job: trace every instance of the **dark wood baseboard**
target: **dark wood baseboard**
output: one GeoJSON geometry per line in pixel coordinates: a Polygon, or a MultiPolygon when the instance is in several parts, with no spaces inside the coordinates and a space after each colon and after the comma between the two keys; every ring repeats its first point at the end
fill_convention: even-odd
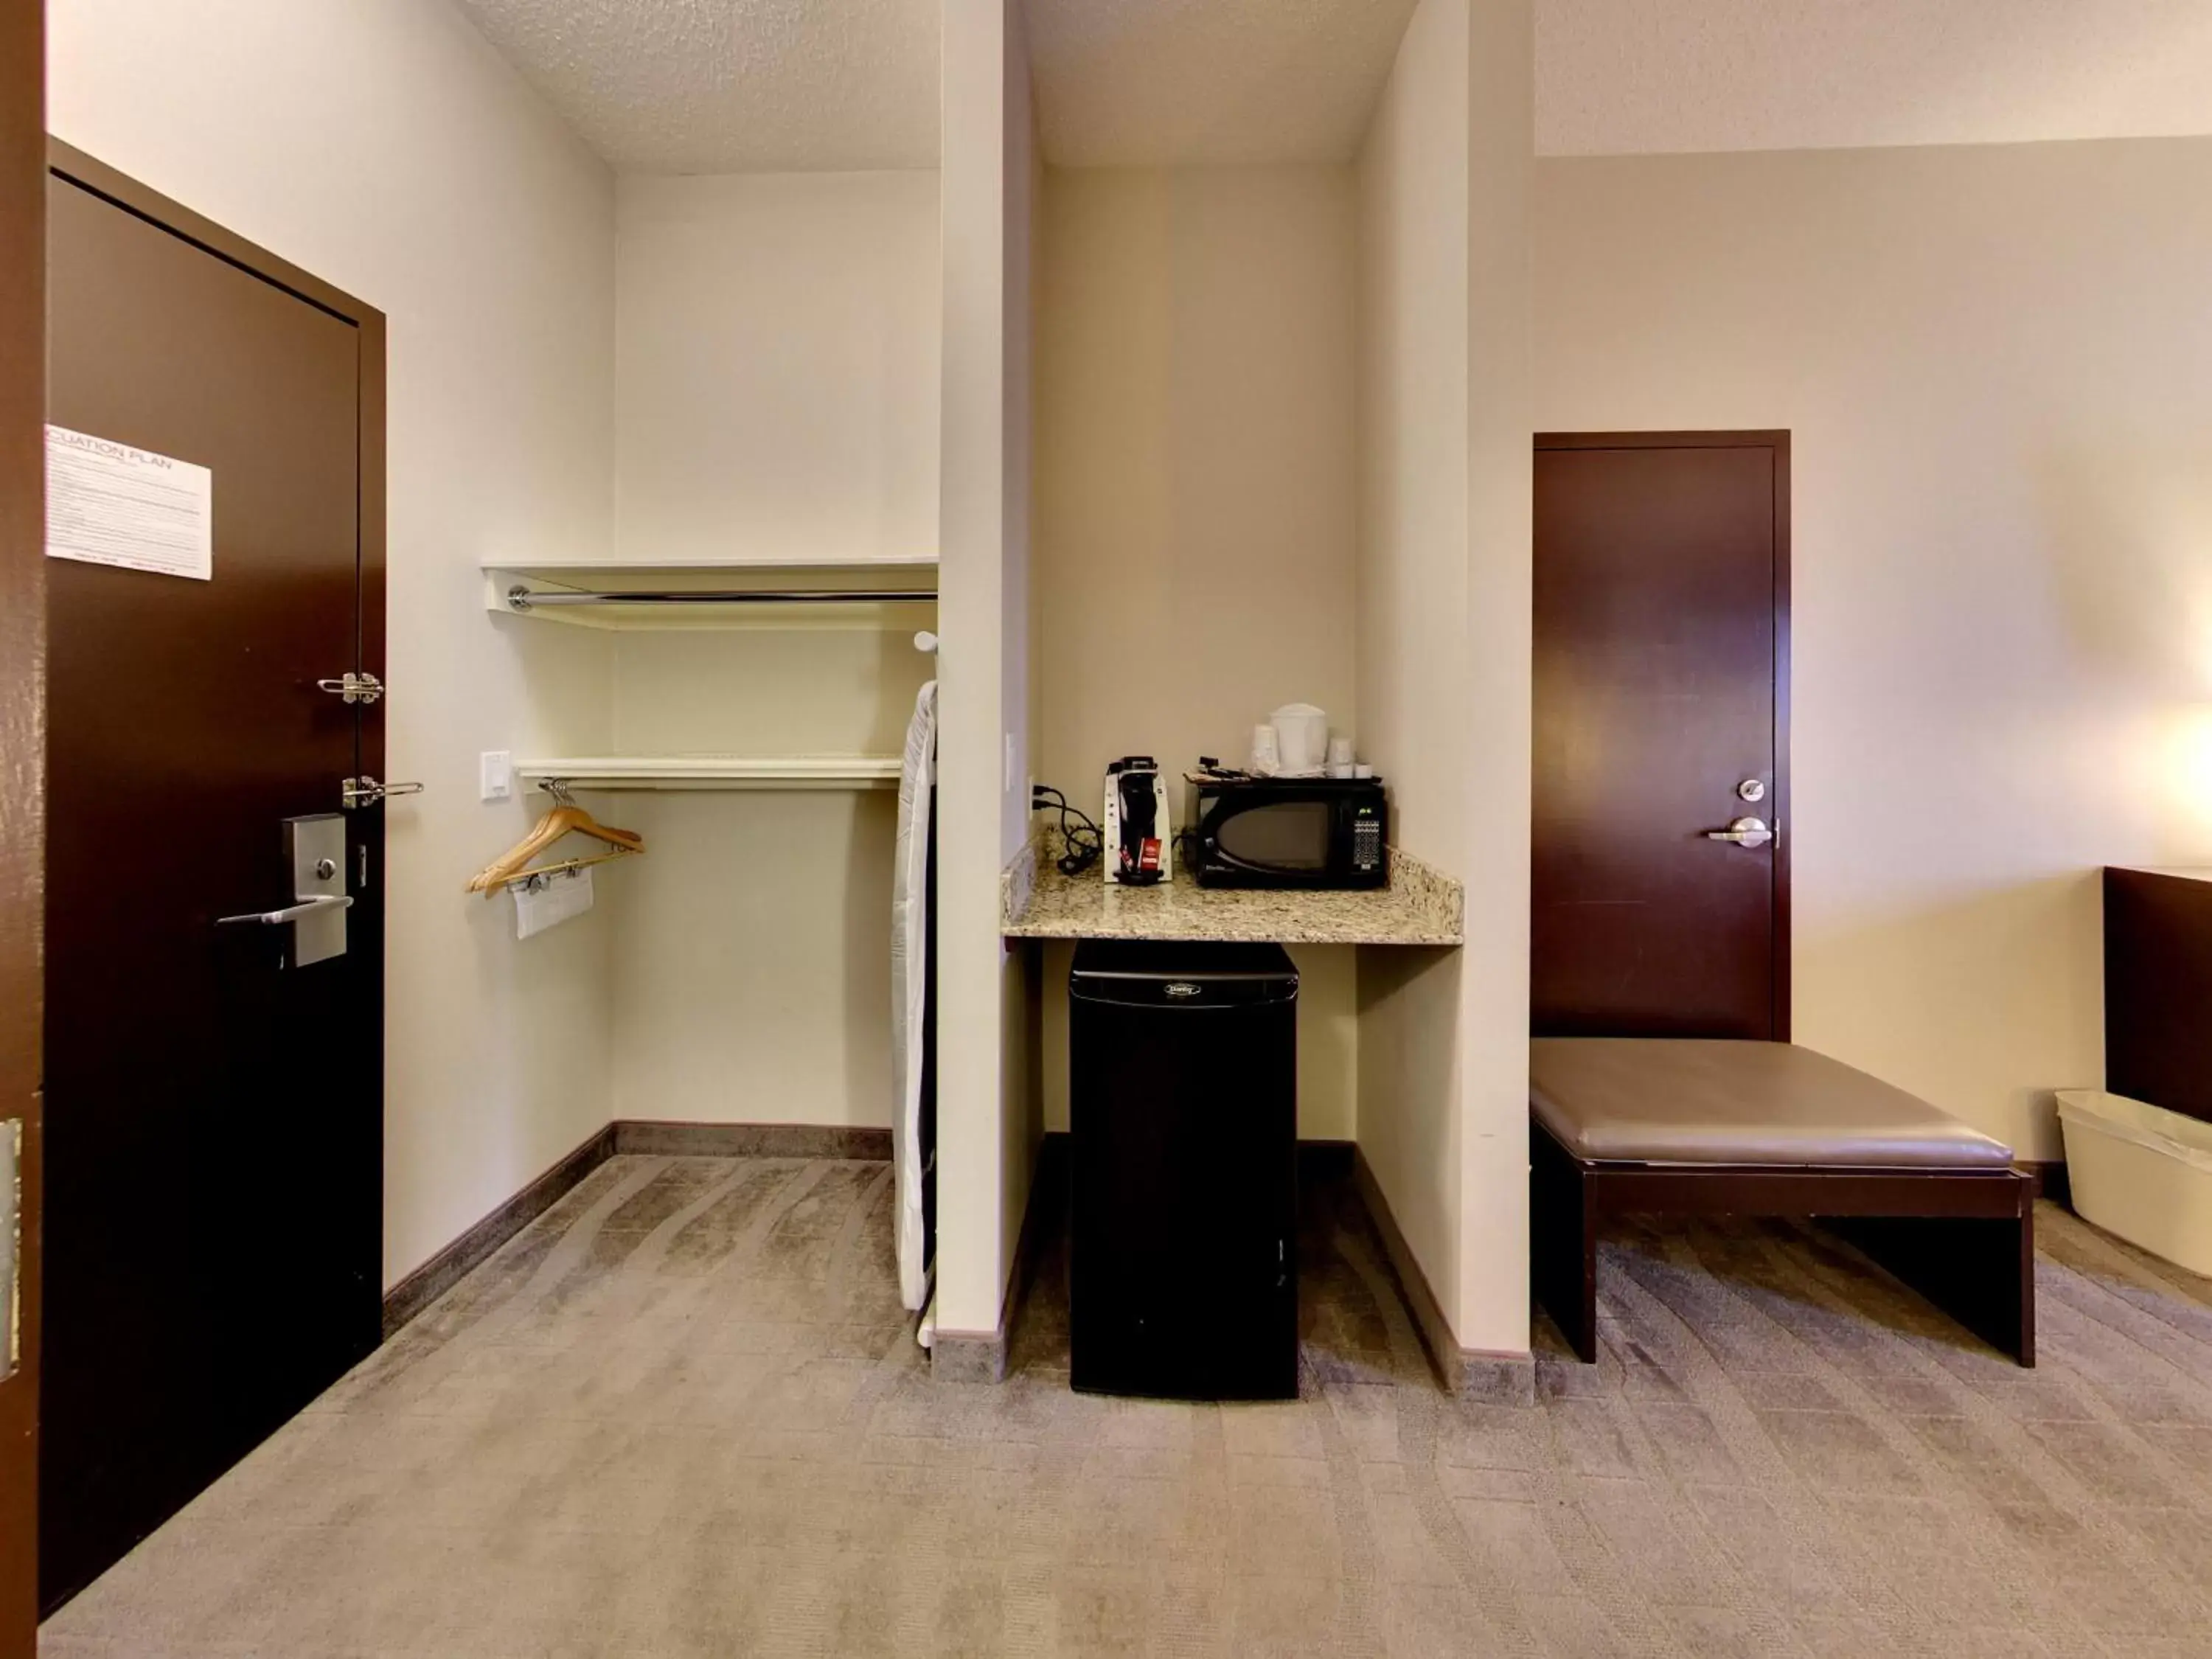
{"type": "Polygon", "coordinates": [[[892,1139],[888,1128],[780,1124],[696,1123],[620,1119],[600,1130],[392,1286],[382,1300],[382,1335],[390,1338],[612,1156],[798,1158],[889,1161],[892,1139]]]}
{"type": "Polygon", "coordinates": [[[2019,1166],[2033,1176],[2036,1182],[2037,1196],[2071,1209],[2070,1182],[2067,1164],[2062,1159],[2022,1161],[2019,1166]]]}
{"type": "Polygon", "coordinates": [[[1363,1152],[1352,1146],[1352,1173],[1363,1203],[1381,1238],[1401,1294],[1441,1383],[1455,1397],[1525,1406],[1534,1402],[1535,1388],[1534,1353],[1498,1353],[1461,1347],[1443,1310],[1403,1233],[1363,1152]]]}
{"type": "MultiPolygon", "coordinates": [[[[383,1334],[388,1340],[611,1156],[817,1158],[887,1162],[893,1150],[889,1129],[829,1126],[736,1124],[619,1120],[599,1132],[391,1288],[383,1299],[383,1334]]],[[[932,1350],[932,1374],[943,1380],[995,1382],[1004,1379],[1014,1332],[1048,1243],[1065,1218],[1073,1147],[1066,1132],[1053,1132],[1042,1137],[1000,1323],[994,1330],[936,1332],[932,1350]]],[[[1352,1141],[1311,1140],[1298,1144],[1299,1169],[1302,1180],[1357,1178],[1404,1287],[1411,1257],[1352,1141]]],[[[1492,1356],[1460,1355],[1461,1370],[1480,1369],[1492,1356]]],[[[1424,1297],[1428,1291],[1414,1264],[1411,1270],[1424,1297]]],[[[1418,1297],[1407,1290],[1407,1300],[1419,1320],[1418,1297]]],[[[1423,1340],[1435,1349],[1427,1324],[1422,1324],[1423,1340]]]]}
{"type": "Polygon", "coordinates": [[[1358,1154],[1357,1142],[1347,1140],[1322,1139],[1301,1139],[1297,1144],[1297,1174],[1301,1182],[1354,1179],[1358,1154]]]}
{"type": "Polygon", "coordinates": [[[781,1124],[709,1123],[620,1119],[611,1126],[617,1155],[792,1158],[839,1159],[886,1162],[892,1157],[891,1131],[887,1127],[781,1124]]]}
{"type": "Polygon", "coordinates": [[[393,1285],[382,1298],[382,1334],[388,1340],[615,1153],[616,1126],[610,1125],[594,1134],[393,1285]]]}
{"type": "Polygon", "coordinates": [[[937,1329],[933,1334],[930,1352],[932,1376],[943,1382],[998,1383],[1006,1377],[1014,1334],[1048,1241],[1066,1219],[1073,1145],[1068,1133],[1047,1132],[1040,1144],[1006,1293],[996,1328],[977,1331],[937,1329]]]}
{"type": "Polygon", "coordinates": [[[954,1331],[939,1328],[933,1333],[929,1350],[932,1379],[940,1382],[996,1384],[1005,1380],[1011,1340],[1007,1327],[989,1331],[954,1331]]]}

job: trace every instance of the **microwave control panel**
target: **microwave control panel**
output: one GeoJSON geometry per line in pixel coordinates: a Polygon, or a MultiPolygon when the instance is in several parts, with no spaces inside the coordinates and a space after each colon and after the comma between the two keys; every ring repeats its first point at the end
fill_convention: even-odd
{"type": "Polygon", "coordinates": [[[1372,808],[1362,807],[1357,810],[1352,830],[1352,865],[1356,871],[1367,872],[1379,868],[1382,860],[1382,828],[1379,816],[1372,808]]]}

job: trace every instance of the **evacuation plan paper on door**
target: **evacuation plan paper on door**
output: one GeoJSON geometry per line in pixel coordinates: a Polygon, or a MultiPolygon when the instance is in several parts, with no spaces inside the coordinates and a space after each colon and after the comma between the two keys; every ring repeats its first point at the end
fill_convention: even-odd
{"type": "Polygon", "coordinates": [[[135,448],[131,446],[50,425],[46,428],[47,556],[204,580],[212,577],[212,472],[206,467],[135,448]]]}

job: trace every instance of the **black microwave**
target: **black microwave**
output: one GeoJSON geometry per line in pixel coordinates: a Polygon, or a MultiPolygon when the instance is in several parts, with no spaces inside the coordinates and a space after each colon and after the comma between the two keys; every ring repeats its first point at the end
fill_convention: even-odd
{"type": "Polygon", "coordinates": [[[1388,885],[1388,807],[1381,779],[1193,777],[1190,813],[1194,872],[1199,884],[1215,887],[1377,889],[1388,885]]]}

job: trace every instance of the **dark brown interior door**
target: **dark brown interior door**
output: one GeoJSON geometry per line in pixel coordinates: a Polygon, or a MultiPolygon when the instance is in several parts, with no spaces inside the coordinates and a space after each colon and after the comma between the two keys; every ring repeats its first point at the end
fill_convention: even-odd
{"type": "Polygon", "coordinates": [[[1787,1038],[1787,434],[1757,433],[1540,437],[1534,460],[1534,609],[1532,1020],[1534,1034],[1787,1038]]]}
{"type": "Polygon", "coordinates": [[[40,1212],[39,1182],[43,667],[44,154],[40,5],[0,5],[0,1659],[32,1659],[36,1646],[36,1493],[40,1212]]]}
{"type": "Polygon", "coordinates": [[[250,251],[187,235],[101,170],[59,157],[49,187],[49,420],[59,428],[212,471],[213,552],[209,580],[49,557],[49,801],[46,909],[47,1278],[41,1502],[42,1596],[49,1608],[75,1592],[377,1343],[381,1205],[381,853],[376,811],[340,813],[342,783],[368,769],[370,708],[317,687],[364,666],[363,502],[381,483],[363,477],[364,337],[361,325],[241,262],[250,251]],[[297,924],[233,921],[295,904],[303,886],[288,847],[287,821],[317,817],[338,844],[323,879],[343,899],[344,953],[310,963],[297,924]]]}

